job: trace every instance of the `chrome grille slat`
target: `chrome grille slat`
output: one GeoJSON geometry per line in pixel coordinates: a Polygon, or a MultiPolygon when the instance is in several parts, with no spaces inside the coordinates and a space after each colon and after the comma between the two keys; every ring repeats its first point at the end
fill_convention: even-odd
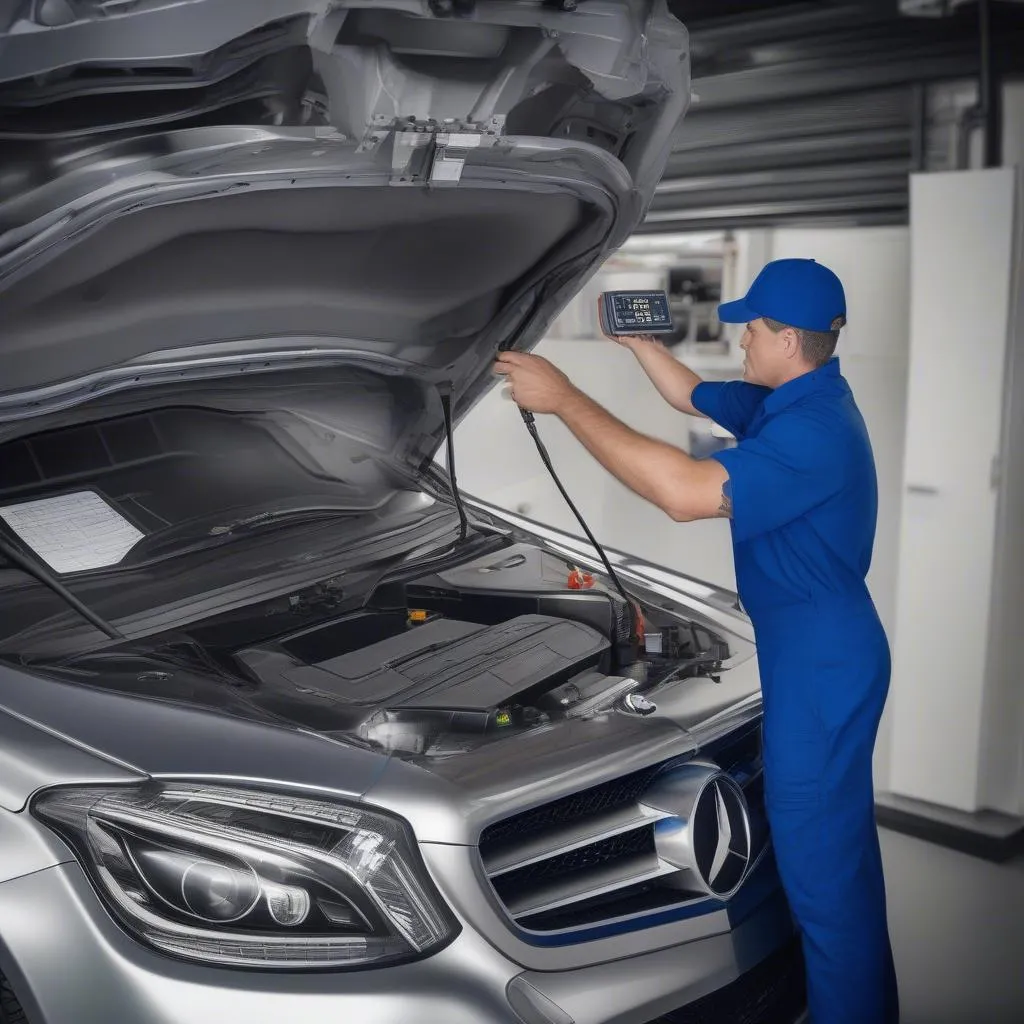
{"type": "Polygon", "coordinates": [[[602,840],[652,824],[667,816],[663,813],[632,804],[583,821],[571,823],[506,847],[499,852],[485,857],[485,868],[489,877],[496,878],[529,865],[561,855],[602,840]]]}
{"type": "Polygon", "coordinates": [[[532,892],[527,892],[507,905],[512,917],[519,919],[559,908],[660,877],[673,872],[672,866],[663,864],[653,853],[648,855],[639,855],[617,863],[577,874],[570,879],[545,885],[532,892]]]}
{"type": "MultiPolygon", "coordinates": [[[[723,857],[720,842],[747,844],[746,852],[729,850],[739,856],[758,859],[767,845],[759,723],[748,723],[708,745],[696,758],[691,755],[656,764],[570,794],[492,823],[480,837],[481,866],[511,925],[526,932],[560,936],[565,943],[611,921],[658,915],[667,909],[705,902],[712,908],[720,905],[709,889],[714,877],[728,893],[729,857],[723,857]],[[658,824],[680,817],[679,802],[689,807],[682,820],[697,812],[698,805],[710,809],[719,845],[695,847],[680,846],[674,828],[657,828],[658,824]],[[723,802],[729,791],[702,779],[701,770],[720,773],[747,796],[739,821],[723,802]],[[727,817],[728,831],[722,832],[723,811],[727,817]],[[711,805],[703,794],[714,793],[711,805]]],[[[703,831],[706,836],[709,820],[703,810],[703,831]]],[[[735,884],[742,884],[742,871],[735,884]]]]}

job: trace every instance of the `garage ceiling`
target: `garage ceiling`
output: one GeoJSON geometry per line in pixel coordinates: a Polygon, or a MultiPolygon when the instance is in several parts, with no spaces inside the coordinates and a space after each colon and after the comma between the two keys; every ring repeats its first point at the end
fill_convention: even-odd
{"type": "MultiPolygon", "coordinates": [[[[908,218],[910,172],[965,165],[965,145],[986,109],[997,115],[1000,78],[1024,75],[1024,0],[665,0],[690,31],[694,102],[678,133],[668,167],[641,232],[711,231],[783,224],[903,224],[908,218]],[[948,9],[948,16],[910,17],[900,10],[948,9]]],[[[274,21],[207,54],[150,62],[106,61],[6,82],[0,92],[0,131],[8,148],[19,144],[44,162],[93,132],[222,124],[315,124],[327,117],[323,87],[316,78],[308,45],[308,17],[274,21]]],[[[122,0],[0,0],[0,33],[29,15],[46,21],[62,12],[133,11],[151,6],[122,0]]],[[[598,0],[542,0],[569,13],[598,0]]],[[[459,7],[472,12],[473,0],[459,0],[459,7]]],[[[0,192],[12,176],[0,173],[0,192]]]]}
{"type": "MultiPolygon", "coordinates": [[[[804,3],[745,0],[669,0],[673,11],[691,32],[694,103],[681,128],[668,169],[642,230],[647,232],[715,230],[783,224],[904,224],[908,216],[910,171],[943,168],[947,150],[937,152],[931,136],[940,128],[934,109],[936,93],[958,82],[977,93],[982,51],[978,3],[960,4],[947,17],[909,17],[900,14],[898,0],[871,0],[804,3]]],[[[989,3],[990,80],[1024,73],[1024,3],[989,3]]]]}

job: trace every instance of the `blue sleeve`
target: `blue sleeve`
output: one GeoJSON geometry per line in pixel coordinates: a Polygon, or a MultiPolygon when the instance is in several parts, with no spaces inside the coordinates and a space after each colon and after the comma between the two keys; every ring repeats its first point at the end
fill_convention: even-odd
{"type": "Polygon", "coordinates": [[[770,389],[740,381],[720,382],[710,382],[704,381],[695,387],[691,395],[691,403],[695,408],[738,438],[742,438],[751,423],[759,411],[766,396],[771,393],[770,389]]]}
{"type": "Polygon", "coordinates": [[[766,425],[757,437],[741,440],[736,447],[717,452],[710,457],[721,463],[729,474],[728,486],[731,498],[734,539],[742,541],[777,528],[804,515],[839,492],[844,485],[845,475],[841,444],[824,423],[811,417],[791,415],[782,416],[766,425]]]}

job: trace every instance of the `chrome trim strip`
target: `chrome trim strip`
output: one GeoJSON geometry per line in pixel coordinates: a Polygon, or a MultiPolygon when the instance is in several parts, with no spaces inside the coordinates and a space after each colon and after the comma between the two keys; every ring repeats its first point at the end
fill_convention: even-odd
{"type": "Polygon", "coordinates": [[[513,846],[500,855],[491,859],[484,857],[484,865],[489,877],[493,879],[513,871],[649,825],[668,816],[665,812],[657,811],[640,806],[631,806],[574,824],[563,826],[513,846]]]}
{"type": "MultiPolygon", "coordinates": [[[[571,942],[573,936],[582,931],[587,931],[595,927],[609,928],[653,918],[659,918],[685,908],[691,909],[706,904],[708,913],[728,908],[729,901],[723,901],[709,895],[697,894],[656,908],[614,917],[604,918],[595,923],[568,928],[541,931],[527,928],[516,922],[516,929],[521,936],[531,937],[547,942],[559,937],[571,942]]],[[[752,861],[748,871],[747,880],[760,868],[770,849],[770,844],[766,844],[752,861]]]]}
{"type": "Polygon", "coordinates": [[[511,902],[508,906],[509,913],[516,919],[560,908],[637,884],[674,873],[677,868],[661,861],[653,854],[634,857],[623,863],[611,867],[597,868],[583,874],[575,875],[571,880],[543,886],[511,902]]]}

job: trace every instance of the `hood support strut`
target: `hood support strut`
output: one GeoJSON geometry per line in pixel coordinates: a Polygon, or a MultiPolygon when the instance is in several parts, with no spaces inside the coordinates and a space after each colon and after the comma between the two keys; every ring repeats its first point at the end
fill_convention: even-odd
{"type": "Polygon", "coordinates": [[[125,640],[124,636],[117,628],[95,613],[66,588],[49,570],[37,561],[24,553],[14,544],[8,540],[0,532],[0,553],[9,561],[44,585],[91,624],[113,640],[125,640]]]}
{"type": "Polygon", "coordinates": [[[464,542],[467,536],[468,528],[468,520],[464,505],[458,487],[456,475],[451,400],[451,390],[440,391],[440,398],[443,410],[445,427],[447,465],[451,491],[460,518],[460,542],[464,542]]]}

